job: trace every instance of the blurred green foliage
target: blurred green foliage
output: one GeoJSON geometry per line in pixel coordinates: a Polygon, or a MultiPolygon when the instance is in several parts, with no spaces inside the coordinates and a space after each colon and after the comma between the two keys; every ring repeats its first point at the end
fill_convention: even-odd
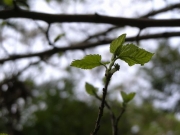
{"type": "MultiPolygon", "coordinates": [[[[147,79],[151,84],[152,85],[152,89],[158,92],[164,96],[161,96],[161,97],[156,94],[155,94],[152,96],[150,98],[167,102],[170,97],[172,97],[173,99],[174,94],[180,94],[180,52],[180,48],[178,47],[172,47],[167,43],[169,42],[161,42],[151,62],[151,66],[145,68],[144,69],[139,71],[144,73],[142,74],[145,75],[147,79]]],[[[180,109],[180,98],[177,98],[174,106],[169,107],[171,111],[176,111],[177,113],[180,109]]]]}
{"type": "MultiPolygon", "coordinates": [[[[47,135],[52,134],[57,135],[61,134],[66,135],[70,135],[89,134],[93,130],[95,122],[98,112],[98,103],[93,101],[98,99],[93,99],[92,102],[81,101],[77,99],[74,92],[75,84],[73,78],[65,78],[60,80],[53,80],[50,82],[46,82],[41,85],[37,85],[31,80],[25,80],[23,87],[28,86],[29,89],[31,89],[32,96],[28,96],[28,100],[26,101],[26,105],[22,108],[22,112],[20,112],[20,120],[16,124],[21,125],[22,128],[18,129],[15,124],[15,129],[17,128],[18,134],[35,135],[42,134],[47,135]]],[[[178,135],[180,134],[180,122],[175,118],[173,113],[168,113],[161,110],[155,109],[150,103],[144,102],[142,105],[138,106],[131,103],[129,104],[125,113],[119,123],[119,133],[125,135],[130,135],[128,134],[137,135],[150,135],[154,134],[155,135],[169,134],[178,135]]],[[[105,113],[102,120],[99,135],[111,134],[111,121],[107,109],[105,109],[105,113]]],[[[4,117],[3,114],[4,109],[1,108],[0,113],[0,131],[5,133],[9,133],[9,130],[7,126],[7,123],[12,121],[13,117],[4,117]]],[[[120,111],[120,105],[119,101],[109,99],[109,103],[117,115],[120,111]]],[[[14,89],[20,85],[13,85],[13,87],[8,87],[14,89]]],[[[11,86],[11,82],[6,83],[11,86]]]]}
{"type": "MultiPolygon", "coordinates": [[[[53,84],[55,83],[50,84],[46,84],[42,86],[40,91],[43,92],[37,96],[36,99],[33,99],[33,104],[36,105],[40,103],[38,102],[42,102],[47,105],[46,106],[45,108],[41,110],[41,109],[32,114],[35,117],[29,117],[33,119],[28,119],[24,126],[23,127],[23,133],[27,135],[36,135],[43,134],[47,135],[52,134],[56,135],[61,134],[66,135],[70,135],[89,134],[92,130],[94,126],[96,117],[98,112],[98,108],[97,105],[93,106],[84,102],[85,101],[80,101],[76,99],[72,91],[73,89],[73,82],[72,82],[68,80],[61,80],[65,83],[63,88],[58,88],[53,84]],[[32,123],[34,124],[29,124],[32,123]]],[[[109,116],[108,117],[106,113],[105,118],[102,122],[102,129],[100,133],[101,134],[110,134],[111,132],[111,128],[109,116]],[[105,129],[107,130],[102,130],[105,129]]]]}
{"type": "MultiPolygon", "coordinates": [[[[42,134],[47,135],[52,134],[57,135],[61,134],[66,135],[71,135],[88,134],[93,130],[98,111],[98,105],[93,102],[92,103],[78,100],[73,93],[73,89],[74,85],[70,80],[63,80],[64,84],[65,84],[63,88],[57,88],[54,84],[48,83],[38,88],[42,92],[36,97],[32,103],[37,106],[41,101],[46,105],[43,109],[39,109],[32,114],[27,120],[23,126],[22,132],[27,135],[31,135],[31,134],[35,135],[42,134]]],[[[143,134],[150,135],[167,134],[171,132],[175,135],[180,134],[180,128],[179,130],[180,123],[174,116],[174,114],[168,113],[158,110],[154,109],[149,103],[144,103],[143,105],[139,106],[132,104],[129,105],[125,113],[119,123],[119,133],[126,135],[132,134],[135,135],[145,135],[143,134]]],[[[107,110],[105,108],[105,113],[103,117],[100,130],[99,135],[111,135],[111,124],[110,117],[107,110]]],[[[112,107],[117,115],[120,111],[120,105],[119,101],[109,101],[112,107]]]]}

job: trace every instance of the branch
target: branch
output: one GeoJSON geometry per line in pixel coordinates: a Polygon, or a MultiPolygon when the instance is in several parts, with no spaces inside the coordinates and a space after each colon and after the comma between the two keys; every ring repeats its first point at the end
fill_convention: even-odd
{"type": "Polygon", "coordinates": [[[138,33],[136,37],[136,41],[138,45],[139,43],[139,38],[141,31],[142,33],[142,28],[140,28],[138,33]]]}
{"type": "Polygon", "coordinates": [[[52,24],[48,24],[47,31],[46,29],[45,35],[47,39],[50,46],[54,46],[54,45],[51,41],[49,36],[49,32],[51,25],[52,24]]]}
{"type": "MultiPolygon", "coordinates": [[[[165,12],[169,10],[175,9],[176,8],[180,8],[180,3],[176,3],[178,4],[174,4],[167,7],[162,8],[158,10],[150,12],[139,17],[140,18],[147,18],[151,16],[156,15],[160,13],[165,12]]],[[[110,32],[115,29],[120,28],[120,26],[114,26],[104,31],[98,33],[91,36],[88,36],[90,37],[85,40],[86,41],[87,41],[93,38],[97,38],[99,36],[105,35],[109,33],[107,32],[110,32]]],[[[137,36],[137,44],[138,42],[138,38],[140,34],[140,33],[142,30],[142,28],[141,28],[137,36]]]]}
{"type": "MultiPolygon", "coordinates": [[[[95,126],[94,131],[90,134],[92,135],[96,135],[99,130],[100,126],[100,122],[103,115],[104,105],[105,107],[106,99],[105,101],[106,97],[108,88],[108,84],[109,85],[112,75],[110,72],[107,72],[105,76],[106,77],[106,81],[105,85],[103,89],[103,93],[100,108],[99,106],[99,111],[95,126]]],[[[112,66],[113,65],[110,65],[108,70],[110,71],[112,66]]],[[[114,64],[114,63],[115,62],[111,63],[114,64]]]]}
{"type": "Polygon", "coordinates": [[[176,8],[180,8],[180,3],[175,3],[177,4],[174,4],[164,8],[162,8],[158,10],[150,12],[148,14],[141,16],[141,18],[145,18],[148,17],[161,13],[171,10],[176,8]]]}
{"type": "MultiPolygon", "coordinates": [[[[48,50],[36,53],[28,54],[15,55],[11,55],[10,57],[2,59],[0,59],[0,64],[2,64],[7,61],[15,60],[24,58],[35,57],[41,57],[45,56],[52,55],[58,52],[64,52],[70,50],[83,50],[85,49],[94,47],[107,44],[111,43],[113,39],[108,39],[110,40],[104,40],[93,43],[79,43],[75,45],[67,47],[55,48],[48,50]]],[[[175,37],[180,36],[180,32],[172,32],[170,33],[161,33],[148,35],[140,36],[139,35],[138,40],[153,39],[162,38],[175,37]]],[[[129,41],[136,41],[137,37],[135,36],[136,37],[132,37],[126,38],[126,42],[129,41]]]]}
{"type": "MultiPolygon", "coordinates": [[[[113,135],[116,135],[117,131],[115,130],[117,130],[116,123],[116,119],[115,115],[110,106],[105,99],[105,105],[109,112],[111,118],[111,122],[113,135]]],[[[101,99],[96,93],[94,93],[95,97],[99,100],[102,101],[102,97],[101,99]]]]}
{"type": "Polygon", "coordinates": [[[65,22],[71,23],[72,22],[78,22],[91,23],[95,23],[110,24],[120,26],[124,26],[128,25],[129,26],[141,28],[154,27],[180,27],[180,19],[148,19],[138,18],[140,19],[134,18],[130,18],[114,17],[101,15],[93,14],[95,15],[89,14],[71,14],[67,15],[63,14],[49,14],[45,13],[35,12],[24,10],[23,9],[19,10],[9,9],[11,10],[4,10],[0,11],[0,19],[19,18],[25,18],[29,19],[40,20],[44,21],[48,23],[65,22]]]}
{"type": "Polygon", "coordinates": [[[16,75],[17,76],[19,76],[30,67],[34,65],[36,65],[42,61],[40,60],[33,62],[29,63],[29,64],[19,71],[18,72],[16,75]]]}
{"type": "Polygon", "coordinates": [[[55,47],[55,46],[51,41],[49,36],[49,32],[50,30],[51,24],[48,23],[48,26],[46,30],[45,30],[34,20],[37,26],[45,35],[49,45],[55,47]]]}
{"type": "MultiPolygon", "coordinates": [[[[176,3],[178,4],[174,4],[170,6],[162,8],[158,10],[150,12],[139,17],[140,18],[147,18],[151,16],[156,15],[163,12],[174,9],[175,8],[179,8],[180,7],[180,3],[176,3]]],[[[120,28],[120,26],[112,26],[114,27],[110,27],[110,28],[106,30],[93,35],[91,35],[85,40],[83,41],[85,42],[93,38],[98,38],[100,36],[104,36],[113,30],[116,29],[120,28]]],[[[137,41],[136,39],[138,45],[139,40],[138,39],[141,32],[143,28],[140,28],[140,30],[138,34],[137,35],[137,41]]]]}
{"type": "Polygon", "coordinates": [[[119,28],[119,26],[114,26],[112,27],[111,27],[106,30],[99,32],[95,34],[91,35],[85,40],[82,42],[86,42],[94,38],[97,38],[101,36],[105,36],[110,32],[114,30],[119,28]]]}

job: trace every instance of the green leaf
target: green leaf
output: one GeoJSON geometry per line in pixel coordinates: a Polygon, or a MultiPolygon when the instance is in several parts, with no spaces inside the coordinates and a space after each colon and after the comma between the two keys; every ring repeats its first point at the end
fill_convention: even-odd
{"type": "Polygon", "coordinates": [[[58,41],[60,39],[62,39],[60,38],[66,35],[63,33],[58,35],[57,35],[55,39],[54,38],[54,43],[58,41]]]}
{"type": "Polygon", "coordinates": [[[133,44],[126,44],[128,45],[124,45],[122,48],[120,53],[118,57],[122,60],[123,60],[128,63],[129,66],[131,66],[135,64],[139,64],[143,65],[151,60],[151,59],[154,54],[136,46],[133,44]]]}
{"type": "Polygon", "coordinates": [[[126,34],[123,34],[111,42],[110,47],[110,52],[114,54],[118,55],[125,40],[126,36],[126,34]]]}
{"type": "Polygon", "coordinates": [[[130,101],[134,98],[135,94],[136,93],[132,92],[128,94],[122,91],[121,90],[121,95],[123,99],[124,104],[125,103],[128,103],[130,101]]]}
{"type": "Polygon", "coordinates": [[[121,91],[121,95],[124,102],[127,101],[127,94],[125,92],[121,91]]]}
{"type": "Polygon", "coordinates": [[[95,95],[98,90],[97,91],[97,87],[96,89],[93,85],[86,82],[85,86],[86,92],[90,95],[95,95]]]}
{"type": "Polygon", "coordinates": [[[71,67],[72,66],[83,69],[91,69],[102,65],[101,60],[101,55],[97,54],[93,54],[95,55],[86,55],[83,59],[79,60],[75,60],[71,63],[71,67]]]}
{"type": "Polygon", "coordinates": [[[132,92],[128,94],[128,98],[130,102],[134,97],[135,97],[136,93],[132,92]]]}

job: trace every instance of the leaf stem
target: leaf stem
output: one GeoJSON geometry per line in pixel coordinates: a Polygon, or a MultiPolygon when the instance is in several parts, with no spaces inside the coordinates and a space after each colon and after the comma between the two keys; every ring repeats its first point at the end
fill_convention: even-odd
{"type": "Polygon", "coordinates": [[[102,63],[100,64],[106,68],[106,71],[108,69],[106,65],[102,63]]]}
{"type": "Polygon", "coordinates": [[[114,126],[115,130],[114,135],[118,135],[118,125],[119,121],[124,113],[126,109],[124,108],[126,107],[123,107],[118,117],[117,118],[114,126]]]}

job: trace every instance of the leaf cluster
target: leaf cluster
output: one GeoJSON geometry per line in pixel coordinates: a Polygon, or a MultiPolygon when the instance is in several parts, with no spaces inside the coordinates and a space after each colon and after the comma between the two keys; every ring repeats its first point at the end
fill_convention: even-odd
{"type": "MultiPolygon", "coordinates": [[[[113,40],[111,44],[110,45],[110,51],[113,55],[112,57],[112,61],[114,62],[118,59],[125,61],[130,66],[134,66],[132,65],[139,64],[143,65],[148,62],[149,62],[153,55],[153,53],[147,51],[133,44],[126,44],[124,45],[126,34],[122,34],[122,35],[117,38],[118,39],[113,40]]],[[[109,62],[105,62],[101,61],[101,55],[97,54],[92,55],[92,54],[90,55],[86,55],[83,59],[79,60],[75,60],[71,63],[71,67],[72,66],[83,69],[91,69],[99,66],[103,66],[107,67],[105,65],[110,63],[110,60],[109,62]]]]}

